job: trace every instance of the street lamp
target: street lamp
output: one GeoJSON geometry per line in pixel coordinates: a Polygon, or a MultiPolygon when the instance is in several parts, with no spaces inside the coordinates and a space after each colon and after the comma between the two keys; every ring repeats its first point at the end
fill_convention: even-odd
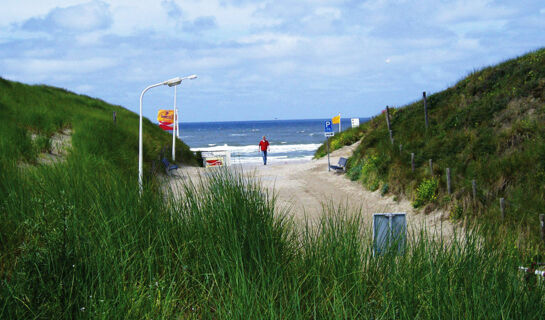
{"type": "MultiPolygon", "coordinates": [[[[174,87],[174,111],[173,120],[174,118],[172,137],[172,160],[175,161],[175,139],[177,131],[179,130],[178,125],[178,121],[177,116],[178,114],[176,104],[177,93],[176,89],[178,85],[180,85],[183,80],[190,80],[195,79],[198,77],[195,75],[192,75],[181,78],[176,78],[171,80],[175,80],[168,84],[169,87],[174,87]]],[[[179,131],[178,133],[178,138],[179,136],[179,131]]]]}
{"type": "Polygon", "coordinates": [[[191,75],[183,78],[178,77],[174,78],[155,84],[151,85],[147,87],[142,91],[140,96],[139,119],[139,162],[138,167],[139,173],[138,180],[140,192],[141,193],[143,189],[143,129],[142,131],[143,125],[143,118],[142,113],[143,97],[145,93],[150,89],[162,85],[175,86],[181,83],[185,79],[194,79],[198,77],[195,75],[191,75]]]}

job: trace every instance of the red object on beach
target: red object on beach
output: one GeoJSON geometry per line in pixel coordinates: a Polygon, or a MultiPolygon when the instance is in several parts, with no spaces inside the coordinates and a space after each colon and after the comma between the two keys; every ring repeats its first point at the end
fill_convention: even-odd
{"type": "Polygon", "coordinates": [[[212,159],[214,160],[206,160],[206,161],[209,167],[210,166],[220,166],[222,165],[222,161],[220,160],[212,159]]]}
{"type": "Polygon", "coordinates": [[[173,129],[173,125],[171,122],[170,124],[166,123],[160,122],[159,125],[160,128],[166,131],[172,131],[173,129]]]}

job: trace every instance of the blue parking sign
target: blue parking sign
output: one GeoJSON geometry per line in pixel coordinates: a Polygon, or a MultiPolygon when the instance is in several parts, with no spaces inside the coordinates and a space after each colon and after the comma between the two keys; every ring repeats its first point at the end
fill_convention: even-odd
{"type": "Polygon", "coordinates": [[[330,121],[325,121],[324,126],[324,132],[326,133],[333,132],[332,126],[332,122],[330,121]]]}

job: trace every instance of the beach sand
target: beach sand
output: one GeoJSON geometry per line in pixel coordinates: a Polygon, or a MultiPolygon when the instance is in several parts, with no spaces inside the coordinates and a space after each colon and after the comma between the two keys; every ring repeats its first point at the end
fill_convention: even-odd
{"type": "MultiPolygon", "coordinates": [[[[308,221],[313,226],[327,207],[337,209],[341,208],[342,212],[348,215],[361,213],[364,223],[371,223],[373,213],[384,213],[403,212],[407,213],[407,222],[410,230],[416,231],[423,227],[433,233],[441,234],[445,237],[451,234],[454,226],[446,218],[446,213],[440,210],[425,214],[413,209],[409,200],[403,199],[394,202],[394,196],[381,196],[379,191],[372,192],[367,190],[357,181],[350,181],[346,175],[327,170],[328,164],[326,157],[320,159],[300,162],[274,162],[267,165],[258,165],[232,166],[233,169],[242,171],[244,175],[260,181],[262,185],[277,196],[277,206],[280,210],[287,209],[294,221],[303,224],[308,221]]],[[[170,178],[170,185],[175,193],[179,193],[177,185],[183,180],[197,178],[209,169],[192,167],[183,167],[177,173],[178,177],[170,178]]],[[[331,153],[330,158],[331,164],[337,164],[339,157],[349,157],[358,144],[356,144],[342,148],[331,153]]]]}

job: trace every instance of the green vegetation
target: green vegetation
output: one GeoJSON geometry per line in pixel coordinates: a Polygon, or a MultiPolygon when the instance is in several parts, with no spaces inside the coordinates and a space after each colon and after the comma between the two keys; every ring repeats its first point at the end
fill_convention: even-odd
{"type": "MultiPolygon", "coordinates": [[[[350,145],[356,142],[362,138],[364,133],[363,128],[363,124],[358,127],[346,129],[347,130],[342,131],[342,134],[336,134],[329,139],[330,143],[330,151],[338,149],[344,146],[350,145]]],[[[315,153],[314,158],[319,158],[325,156],[327,152],[326,144],[325,143],[319,147],[315,153]]]]}
{"type": "Polygon", "coordinates": [[[535,242],[539,234],[538,216],[545,206],[545,128],[542,124],[545,120],[545,48],[517,58],[473,73],[452,87],[428,97],[429,129],[425,129],[423,101],[419,101],[397,109],[391,109],[390,115],[395,144],[391,144],[388,133],[384,113],[361,126],[363,136],[361,143],[348,163],[348,172],[351,179],[360,179],[364,185],[375,190],[380,184],[388,184],[390,192],[396,195],[403,195],[415,201],[416,206],[424,206],[428,201],[430,208],[441,206],[452,212],[458,217],[478,217],[488,225],[497,225],[528,237],[535,242]],[[420,198],[420,185],[430,177],[428,159],[433,159],[434,166],[433,173],[438,182],[437,198],[420,198]],[[453,195],[447,195],[445,168],[451,168],[453,195]],[[499,200],[502,196],[507,202],[505,221],[500,221],[499,200]],[[477,199],[472,199],[472,179],[477,182],[477,199]],[[411,152],[415,155],[415,173],[411,169],[411,152]],[[380,156],[380,165],[373,159],[380,156]]]}
{"type": "Polygon", "coordinates": [[[200,184],[186,184],[184,197],[178,200],[173,196],[165,197],[147,187],[141,199],[136,188],[123,182],[107,168],[100,164],[74,162],[48,168],[42,165],[28,173],[2,170],[2,237],[0,318],[25,318],[220,318],[280,318],[289,319],[334,318],[413,319],[447,318],[452,319],[512,318],[541,319],[545,316],[545,287],[542,282],[526,281],[517,268],[521,260],[512,242],[507,240],[501,247],[477,242],[470,235],[464,243],[455,242],[448,247],[421,234],[410,245],[403,256],[388,255],[373,257],[369,230],[363,227],[362,219],[332,208],[321,220],[317,229],[297,230],[285,216],[276,214],[274,198],[261,190],[254,180],[224,171],[217,171],[200,184]]]}
{"type": "MultiPolygon", "coordinates": [[[[505,318],[543,319],[545,315],[545,284],[520,273],[517,266],[530,262],[529,258],[519,256],[516,238],[507,238],[499,245],[469,233],[462,242],[455,235],[448,244],[432,239],[433,232],[412,235],[404,255],[398,256],[393,253],[372,257],[370,232],[360,217],[331,206],[316,227],[299,228],[276,208],[274,195],[269,194],[252,179],[226,170],[211,170],[202,181],[193,183],[185,180],[183,196],[163,192],[153,175],[149,175],[140,197],[136,180],[136,116],[118,107],[49,87],[34,87],[3,81],[0,93],[1,112],[0,161],[0,319],[33,319],[94,318],[109,319],[190,318],[247,319],[271,318],[294,319],[328,318],[409,319],[452,318],[462,319],[505,318]],[[31,139],[29,132],[47,137],[67,126],[73,129],[72,150],[64,161],[43,165],[37,164],[37,153],[47,150],[48,144],[31,139]],[[32,101],[39,107],[16,118],[14,103],[24,107],[32,101]],[[118,108],[118,125],[111,124],[111,111],[118,108]],[[52,111],[57,107],[72,114],[65,117],[52,111]]],[[[148,163],[157,156],[155,146],[167,141],[168,135],[146,121],[146,158],[148,163]]],[[[383,170],[377,159],[369,170],[383,170]]]]}
{"type": "MultiPolygon", "coordinates": [[[[54,134],[66,129],[72,129],[72,153],[68,155],[69,160],[77,154],[80,157],[92,157],[110,164],[125,172],[137,172],[138,130],[138,115],[119,106],[115,106],[100,100],[74,94],[62,89],[42,85],[32,86],[6,80],[0,78],[0,147],[1,161],[14,161],[19,163],[36,164],[39,152],[51,152],[51,139],[54,134]],[[113,111],[117,112],[117,123],[113,124],[113,111]]],[[[146,173],[150,171],[152,160],[157,160],[162,148],[172,146],[172,136],[148,120],[144,118],[144,157],[146,173]]],[[[196,164],[195,156],[184,143],[178,140],[177,145],[177,159],[187,164],[196,164]]]]}
{"type": "Polygon", "coordinates": [[[431,202],[435,201],[437,198],[438,180],[433,177],[429,179],[424,179],[417,189],[415,198],[412,205],[416,208],[420,207],[425,204],[431,202]]]}

